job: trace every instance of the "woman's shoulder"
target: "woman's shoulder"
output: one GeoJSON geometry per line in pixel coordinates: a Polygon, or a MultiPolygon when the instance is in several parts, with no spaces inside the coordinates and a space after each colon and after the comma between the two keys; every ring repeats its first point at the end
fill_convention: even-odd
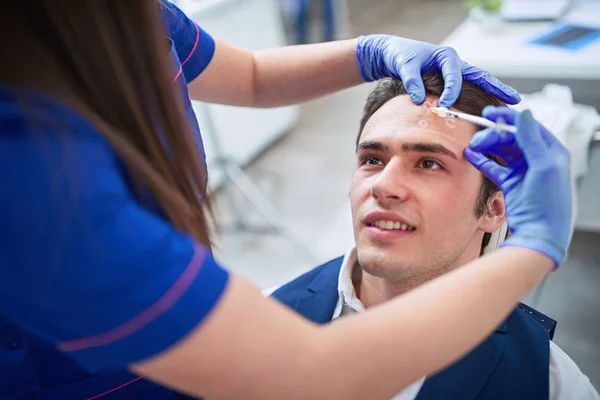
{"type": "Polygon", "coordinates": [[[102,193],[123,193],[126,189],[123,180],[123,170],[115,152],[99,131],[83,117],[65,104],[52,97],[21,89],[0,87],[0,171],[3,183],[0,187],[0,203],[4,210],[17,210],[26,207],[50,211],[50,204],[61,205],[67,204],[75,198],[90,198],[102,193]]]}
{"type": "Polygon", "coordinates": [[[0,85],[0,129],[3,138],[14,137],[28,138],[32,136],[39,136],[43,133],[47,138],[53,138],[57,139],[64,138],[66,134],[74,137],[103,139],[98,131],[78,112],[61,100],[51,95],[16,86],[0,85]]]}
{"type": "Polygon", "coordinates": [[[70,164],[73,168],[78,163],[88,164],[100,155],[107,160],[115,160],[115,155],[112,148],[99,130],[81,114],[64,102],[49,95],[21,88],[0,86],[0,153],[4,162],[9,162],[17,164],[25,157],[32,166],[39,164],[53,164],[58,162],[70,164]],[[94,153],[95,157],[89,158],[94,153]]]}

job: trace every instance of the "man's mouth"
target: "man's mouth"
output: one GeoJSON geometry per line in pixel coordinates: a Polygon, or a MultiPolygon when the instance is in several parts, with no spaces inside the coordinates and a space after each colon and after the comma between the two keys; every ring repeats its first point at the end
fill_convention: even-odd
{"type": "Polygon", "coordinates": [[[384,230],[393,230],[410,231],[414,231],[415,228],[406,224],[402,223],[398,221],[382,220],[376,220],[368,224],[368,226],[375,227],[384,230]]]}

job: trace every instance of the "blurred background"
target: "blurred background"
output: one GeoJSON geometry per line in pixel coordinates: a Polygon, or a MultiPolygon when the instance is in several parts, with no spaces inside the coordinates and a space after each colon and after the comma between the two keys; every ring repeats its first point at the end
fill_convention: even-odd
{"type": "MultiPolygon", "coordinates": [[[[600,388],[600,173],[600,87],[600,1],[525,0],[280,0],[182,0],[175,3],[212,35],[236,45],[253,50],[289,44],[308,43],[355,37],[364,34],[387,33],[454,47],[463,60],[486,69],[524,94],[521,106],[529,108],[571,150],[574,174],[576,229],[565,265],[525,298],[525,302],[558,321],[554,341],[571,356],[596,387],[600,388]]],[[[354,147],[362,106],[372,85],[366,84],[303,105],[269,110],[255,110],[195,103],[195,107],[206,142],[211,187],[215,191],[217,215],[222,231],[217,240],[216,256],[228,267],[246,276],[263,289],[284,283],[309,269],[344,253],[354,245],[348,194],[354,163],[354,147]]]]}

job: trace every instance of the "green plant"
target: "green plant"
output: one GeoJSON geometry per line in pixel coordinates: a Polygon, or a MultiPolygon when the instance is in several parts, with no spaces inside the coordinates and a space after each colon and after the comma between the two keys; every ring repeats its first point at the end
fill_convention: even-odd
{"type": "Polygon", "coordinates": [[[466,7],[471,8],[479,8],[483,10],[488,11],[495,12],[500,10],[503,4],[503,0],[466,0],[465,3],[466,7]]]}

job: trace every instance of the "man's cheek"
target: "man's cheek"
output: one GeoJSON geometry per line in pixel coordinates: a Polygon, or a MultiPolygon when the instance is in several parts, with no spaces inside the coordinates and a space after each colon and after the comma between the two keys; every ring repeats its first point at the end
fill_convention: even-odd
{"type": "Polygon", "coordinates": [[[353,178],[351,183],[350,194],[350,198],[352,205],[357,207],[359,206],[371,197],[371,190],[372,186],[368,178],[353,178]]]}
{"type": "Polygon", "coordinates": [[[465,197],[459,193],[451,192],[445,192],[441,191],[431,197],[427,207],[427,211],[423,210],[428,214],[429,224],[440,227],[445,230],[451,230],[456,223],[460,223],[460,220],[464,214],[468,204],[465,197]]]}

